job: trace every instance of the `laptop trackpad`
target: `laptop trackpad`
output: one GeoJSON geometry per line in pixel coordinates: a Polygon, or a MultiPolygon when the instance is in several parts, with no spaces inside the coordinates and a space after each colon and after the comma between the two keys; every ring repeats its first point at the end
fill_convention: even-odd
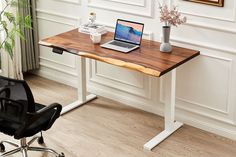
{"type": "Polygon", "coordinates": [[[113,41],[108,44],[114,45],[120,47],[131,49],[137,46],[132,44],[116,41],[113,41]]]}

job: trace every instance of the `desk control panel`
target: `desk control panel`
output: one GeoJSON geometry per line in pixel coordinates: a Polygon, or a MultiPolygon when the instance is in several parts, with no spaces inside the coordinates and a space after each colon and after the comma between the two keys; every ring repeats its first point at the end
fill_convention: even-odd
{"type": "Polygon", "coordinates": [[[64,50],[60,48],[53,48],[52,51],[54,53],[62,55],[64,50]]]}

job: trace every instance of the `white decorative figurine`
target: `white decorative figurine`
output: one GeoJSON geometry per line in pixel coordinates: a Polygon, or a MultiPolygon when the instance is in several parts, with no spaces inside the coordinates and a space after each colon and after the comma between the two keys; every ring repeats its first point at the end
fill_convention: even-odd
{"type": "Polygon", "coordinates": [[[107,31],[107,30],[105,26],[104,25],[96,24],[96,14],[95,12],[91,12],[90,14],[89,12],[88,22],[85,24],[80,25],[79,29],[78,30],[79,32],[89,34],[94,33],[98,33],[102,35],[108,32],[107,31]]]}
{"type": "Polygon", "coordinates": [[[90,26],[94,26],[95,24],[96,17],[96,13],[92,12],[89,14],[89,24],[90,26]]]}

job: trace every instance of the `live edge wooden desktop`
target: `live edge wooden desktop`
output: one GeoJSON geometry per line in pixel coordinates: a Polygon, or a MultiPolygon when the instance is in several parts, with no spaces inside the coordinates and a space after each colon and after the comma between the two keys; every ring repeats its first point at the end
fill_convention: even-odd
{"type": "MultiPolygon", "coordinates": [[[[98,45],[94,45],[91,41],[89,35],[84,34],[80,33],[76,29],[71,31],[60,34],[43,40],[38,43],[44,46],[51,47],[55,53],[61,54],[65,51],[79,56],[81,57],[77,57],[79,66],[78,70],[78,101],[64,107],[62,113],[63,114],[77,107],[82,105],[91,100],[96,98],[96,95],[91,94],[87,96],[86,81],[86,58],[94,59],[100,61],[114,65],[131,69],[156,77],[160,77],[164,75],[165,83],[165,110],[164,114],[165,120],[165,129],[155,137],[145,144],[143,148],[150,150],[156,146],[173,133],[184,124],[175,120],[175,116],[176,76],[176,68],[197,56],[201,53],[197,51],[179,47],[173,47],[173,51],[170,53],[163,53],[159,51],[160,43],[148,40],[142,40],[142,44],[140,48],[127,54],[122,53],[115,51],[102,48],[98,45]]],[[[101,43],[104,43],[113,39],[113,33],[108,33],[102,37],[101,43]]]]}

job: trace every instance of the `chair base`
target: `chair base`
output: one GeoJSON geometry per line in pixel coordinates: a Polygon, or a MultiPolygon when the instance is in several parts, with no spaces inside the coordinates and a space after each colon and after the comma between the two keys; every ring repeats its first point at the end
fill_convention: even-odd
{"type": "Polygon", "coordinates": [[[34,141],[38,139],[38,143],[40,138],[42,141],[42,137],[40,136],[36,136],[28,142],[27,143],[26,138],[24,138],[20,139],[20,143],[19,145],[10,141],[1,141],[0,144],[1,149],[0,150],[4,153],[0,155],[0,157],[6,157],[16,153],[20,152],[22,153],[22,157],[28,157],[28,156],[27,152],[29,151],[33,151],[48,152],[56,156],[57,157],[65,157],[63,153],[60,154],[58,153],[54,150],[49,148],[37,147],[32,147],[30,146],[34,141]],[[12,150],[11,150],[7,152],[4,152],[5,150],[5,146],[2,144],[5,143],[13,146],[17,148],[12,150]]]}

